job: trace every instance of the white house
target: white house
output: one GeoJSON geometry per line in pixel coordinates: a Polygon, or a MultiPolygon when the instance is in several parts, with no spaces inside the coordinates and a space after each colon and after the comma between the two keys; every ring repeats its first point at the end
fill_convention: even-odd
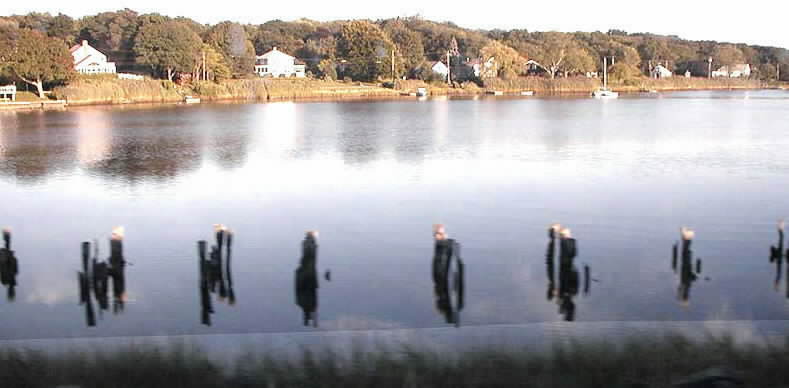
{"type": "Polygon", "coordinates": [[[0,101],[10,100],[11,101],[15,101],[16,95],[17,90],[15,85],[11,84],[13,85],[0,86],[0,101]]]}
{"type": "Polygon", "coordinates": [[[256,57],[255,72],[262,77],[266,76],[277,77],[294,77],[301,78],[305,77],[305,66],[304,62],[298,60],[294,57],[278,50],[276,46],[267,53],[256,57]]]}
{"type": "Polygon", "coordinates": [[[658,65],[654,66],[650,71],[650,77],[658,79],[669,78],[673,76],[673,73],[668,69],[659,63],[658,65]]]}
{"type": "Polygon", "coordinates": [[[116,73],[116,67],[114,62],[107,62],[107,56],[89,45],[87,41],[83,40],[81,44],[71,47],[70,52],[73,58],[74,67],[77,72],[84,74],[112,74],[116,73]]]}
{"type": "Polygon", "coordinates": [[[449,73],[449,69],[447,65],[440,61],[439,61],[431,63],[431,68],[433,72],[434,73],[440,75],[446,79],[446,78],[449,73]]]}
{"type": "Polygon", "coordinates": [[[712,72],[711,76],[713,77],[746,78],[751,75],[751,68],[749,64],[738,64],[730,66],[723,66],[716,70],[712,72]]]}
{"type": "Polygon", "coordinates": [[[465,64],[472,69],[474,76],[478,78],[489,78],[497,76],[497,65],[494,57],[490,57],[486,60],[483,60],[480,58],[469,61],[465,64]]]}

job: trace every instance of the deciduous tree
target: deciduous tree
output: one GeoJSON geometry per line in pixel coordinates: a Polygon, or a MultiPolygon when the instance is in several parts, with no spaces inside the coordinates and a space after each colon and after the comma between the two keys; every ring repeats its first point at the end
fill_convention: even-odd
{"type": "Polygon", "coordinates": [[[166,75],[167,79],[171,81],[176,72],[191,72],[196,64],[202,48],[202,42],[199,36],[187,26],[174,20],[162,23],[154,23],[146,25],[140,29],[136,39],[134,49],[138,62],[149,65],[157,73],[166,75]]]}
{"type": "Polygon", "coordinates": [[[520,54],[512,48],[496,41],[491,41],[489,44],[482,48],[481,53],[483,60],[486,60],[493,57],[496,64],[496,75],[505,78],[511,78],[522,73],[525,67],[526,59],[520,54]]]}
{"type": "Polygon", "coordinates": [[[731,66],[736,64],[740,64],[744,62],[745,58],[742,51],[738,48],[732,45],[721,45],[716,48],[713,58],[714,63],[724,66],[731,66]]]}
{"type": "Polygon", "coordinates": [[[372,81],[386,75],[390,72],[391,60],[390,53],[395,46],[378,26],[368,21],[358,20],[344,24],[339,35],[337,45],[337,53],[339,58],[346,61],[347,67],[345,73],[355,79],[372,81]]]}
{"type": "Polygon", "coordinates": [[[401,22],[386,24],[385,30],[397,48],[397,51],[400,55],[404,63],[404,68],[407,73],[411,74],[425,61],[424,48],[422,42],[422,38],[418,32],[409,29],[401,22]]]}
{"type": "Polygon", "coordinates": [[[64,42],[56,38],[48,37],[43,33],[34,30],[20,29],[14,33],[12,40],[5,43],[0,43],[0,50],[3,61],[2,66],[6,67],[8,72],[22,81],[36,87],[39,97],[45,98],[43,87],[45,83],[62,82],[67,80],[73,76],[73,60],[64,42]]]}
{"type": "Polygon", "coordinates": [[[569,34],[553,31],[535,34],[535,44],[532,51],[528,55],[532,58],[549,74],[551,78],[555,78],[556,73],[561,70],[564,63],[567,59],[567,56],[571,54],[572,50],[576,48],[572,38],[569,34]]]}
{"type": "Polygon", "coordinates": [[[241,24],[227,21],[218,24],[210,28],[206,34],[206,42],[219,50],[225,57],[230,66],[233,76],[239,77],[251,73],[254,67],[255,57],[255,50],[253,45],[247,36],[245,29],[241,24]]]}

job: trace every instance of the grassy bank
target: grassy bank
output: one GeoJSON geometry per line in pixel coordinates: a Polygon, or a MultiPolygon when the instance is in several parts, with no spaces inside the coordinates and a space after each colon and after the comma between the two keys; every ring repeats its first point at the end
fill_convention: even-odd
{"type": "Polygon", "coordinates": [[[757,89],[763,87],[761,81],[753,80],[722,78],[711,79],[703,78],[672,77],[667,79],[640,78],[621,81],[615,81],[611,83],[611,87],[618,91],[635,91],[656,90],[661,91],[684,90],[718,90],[741,89],[757,89]]]}
{"type": "Polygon", "coordinates": [[[206,100],[277,100],[309,98],[377,97],[398,95],[394,90],[368,84],[306,79],[252,79],[230,80],[219,83],[211,82],[197,82],[191,85],[179,85],[166,81],[145,79],[141,81],[116,79],[112,77],[97,76],[99,77],[83,77],[65,86],[55,88],[53,94],[59,99],[67,100],[71,105],[176,102],[181,102],[187,94],[206,100]]]}
{"type": "Polygon", "coordinates": [[[559,78],[553,79],[542,77],[519,77],[511,80],[497,79],[493,79],[485,80],[484,85],[487,90],[501,91],[507,93],[516,93],[522,91],[533,91],[539,94],[585,93],[589,93],[600,86],[600,81],[597,79],[582,77],[559,78]]]}
{"type": "Polygon", "coordinates": [[[66,100],[70,104],[112,104],[135,103],[154,103],[179,101],[183,99],[180,88],[171,82],[166,81],[145,79],[141,81],[129,80],[120,80],[111,76],[94,76],[90,77],[82,77],[65,86],[57,87],[51,93],[58,99],[66,100]]]}
{"type": "MultiPolygon", "coordinates": [[[[426,82],[418,80],[399,80],[393,89],[369,83],[332,81],[312,79],[252,79],[228,80],[220,83],[208,82],[197,82],[191,85],[179,85],[166,81],[146,79],[142,81],[120,80],[110,76],[81,77],[67,86],[55,88],[52,94],[54,98],[66,100],[72,105],[91,104],[156,103],[183,101],[184,96],[190,95],[199,97],[204,100],[274,100],[391,97],[414,92],[421,87],[427,88],[432,95],[476,95],[495,90],[510,94],[528,90],[541,94],[586,93],[600,87],[600,80],[580,77],[550,79],[542,77],[519,77],[511,80],[495,79],[485,80],[483,87],[470,82],[452,86],[439,82],[426,82]]],[[[732,79],[676,78],[659,80],[646,78],[639,78],[622,81],[612,81],[611,87],[617,91],[632,92],[651,90],[681,90],[752,89],[764,87],[759,81],[732,79]]]]}
{"type": "MultiPolygon", "coordinates": [[[[517,94],[523,91],[533,91],[538,94],[560,94],[589,93],[603,85],[600,79],[581,77],[575,77],[551,79],[543,77],[520,77],[512,79],[486,79],[481,87],[471,82],[464,83],[458,87],[451,87],[445,83],[439,82],[427,82],[416,80],[398,81],[396,88],[404,92],[415,92],[417,88],[422,87],[426,88],[434,95],[467,95],[480,94],[490,91],[500,91],[507,94],[517,94]]],[[[742,89],[758,89],[764,86],[760,81],[754,80],[693,78],[677,77],[669,79],[652,79],[644,77],[625,80],[614,80],[610,83],[610,87],[615,90],[625,92],[635,92],[653,90],[665,91],[680,90],[719,90],[742,89]]]]}
{"type": "Polygon", "coordinates": [[[738,345],[729,337],[711,338],[696,342],[678,335],[633,338],[617,345],[601,342],[574,343],[567,345],[555,345],[551,351],[539,352],[526,349],[481,349],[459,354],[440,354],[407,348],[359,352],[344,356],[329,352],[304,352],[295,359],[282,359],[273,354],[246,352],[231,370],[211,360],[197,347],[181,346],[161,347],[133,346],[111,352],[75,353],[55,355],[7,349],[0,350],[0,380],[14,387],[52,387],[60,385],[76,385],[83,388],[100,387],[262,387],[513,387],[667,387],[710,367],[722,367],[751,387],[785,386],[789,378],[789,370],[784,366],[789,359],[789,344],[785,342],[768,346],[738,345]]]}

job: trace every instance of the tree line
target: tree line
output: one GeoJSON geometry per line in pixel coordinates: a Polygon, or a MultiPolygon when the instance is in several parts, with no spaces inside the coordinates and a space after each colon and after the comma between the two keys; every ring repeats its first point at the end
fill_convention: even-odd
{"type": "MultiPolygon", "coordinates": [[[[309,73],[315,77],[342,78],[349,77],[355,80],[374,81],[390,77],[428,79],[435,77],[430,67],[431,62],[449,60],[450,68],[458,67],[470,60],[494,57],[497,65],[485,77],[511,78],[536,73],[548,77],[572,76],[601,70],[601,57],[614,57],[614,73],[631,77],[647,75],[652,66],[660,64],[680,74],[690,70],[696,76],[706,72],[708,58],[712,58],[714,67],[742,63],[752,64],[752,78],[771,80],[789,80],[789,51],[783,48],[703,41],[684,40],[678,37],[610,30],[606,32],[534,32],[523,29],[505,30],[480,30],[463,28],[453,23],[429,21],[417,16],[370,21],[362,20],[321,22],[305,19],[290,21],[272,20],[259,25],[243,24],[227,21],[212,25],[202,24],[188,18],[139,13],[128,8],[75,19],[63,14],[33,13],[0,17],[0,77],[30,83],[41,90],[42,84],[66,82],[72,77],[68,47],[85,40],[115,61],[120,71],[144,72],[163,79],[205,79],[214,81],[252,76],[256,53],[261,54],[275,47],[305,61],[309,73]]],[[[458,81],[475,78],[473,74],[456,72],[458,81]]]]}

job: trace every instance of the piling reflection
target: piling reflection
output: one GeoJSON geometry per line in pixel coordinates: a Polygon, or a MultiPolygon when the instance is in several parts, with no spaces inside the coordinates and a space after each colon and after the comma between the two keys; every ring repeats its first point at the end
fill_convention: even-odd
{"type": "Polygon", "coordinates": [[[701,273],[702,267],[701,258],[696,258],[694,270],[694,255],[691,247],[695,232],[688,228],[682,227],[680,231],[681,235],[681,241],[673,245],[672,252],[672,268],[674,273],[678,273],[680,282],[678,287],[677,298],[681,305],[688,306],[690,301],[690,292],[693,284],[701,273]]]}
{"type": "Polygon", "coordinates": [[[112,310],[114,314],[120,314],[124,309],[126,300],[125,275],[125,268],[127,264],[123,252],[123,244],[124,230],[121,226],[113,229],[110,239],[110,257],[106,260],[99,260],[98,241],[93,241],[93,254],[91,259],[91,242],[82,242],[81,250],[82,271],[78,273],[78,279],[80,299],[80,304],[84,306],[87,326],[91,327],[96,326],[96,311],[94,307],[94,300],[98,307],[98,311],[100,318],[103,312],[110,309],[110,300],[109,296],[110,282],[112,283],[112,310]]]}
{"type": "Polygon", "coordinates": [[[208,258],[206,255],[207,242],[203,240],[198,241],[198,256],[199,282],[201,309],[201,322],[208,327],[212,324],[211,315],[215,313],[211,294],[217,294],[219,303],[227,301],[228,305],[235,305],[236,301],[232,278],[232,254],[233,232],[222,224],[214,225],[215,233],[215,245],[212,245],[208,258]]]}
{"type": "MultiPolygon", "coordinates": [[[[778,238],[777,244],[770,247],[770,258],[769,256],[770,263],[774,263],[776,268],[776,273],[774,281],[774,287],[776,291],[780,291],[780,284],[782,280],[782,276],[783,272],[782,269],[785,259],[789,259],[789,250],[784,251],[784,221],[780,221],[777,226],[778,238]]],[[[789,266],[787,266],[787,273],[786,296],[789,299],[789,266]]]]}
{"type": "Polygon", "coordinates": [[[464,306],[464,265],[460,253],[460,245],[456,240],[449,238],[443,225],[433,225],[433,235],[435,243],[432,264],[435,303],[438,310],[444,317],[448,324],[454,324],[456,328],[460,326],[460,314],[464,306]]]}
{"type": "Polygon", "coordinates": [[[18,274],[18,261],[13,250],[11,248],[11,233],[10,229],[3,229],[3,238],[4,244],[2,249],[0,249],[0,284],[7,288],[7,300],[11,301],[15,300],[17,282],[16,278],[18,274]]]}
{"type": "MultiPolygon", "coordinates": [[[[545,262],[546,266],[546,273],[548,278],[547,297],[548,301],[555,301],[559,307],[559,312],[565,321],[574,321],[576,312],[575,299],[578,295],[580,290],[580,277],[575,262],[578,252],[577,242],[572,236],[570,229],[562,227],[558,224],[553,224],[548,231],[549,242],[546,248],[545,262]],[[556,284],[555,270],[557,237],[559,248],[559,261],[558,290],[556,284]]],[[[589,295],[591,286],[590,269],[589,265],[584,265],[584,272],[583,295],[589,295]]]]}
{"type": "MultiPolygon", "coordinates": [[[[318,327],[318,291],[319,283],[317,271],[317,255],[318,245],[317,243],[318,231],[308,231],[305,236],[302,242],[302,252],[299,266],[295,272],[294,280],[294,284],[296,304],[303,310],[303,322],[304,326],[309,326],[318,327]]],[[[329,275],[327,271],[327,280],[329,275]]]]}

